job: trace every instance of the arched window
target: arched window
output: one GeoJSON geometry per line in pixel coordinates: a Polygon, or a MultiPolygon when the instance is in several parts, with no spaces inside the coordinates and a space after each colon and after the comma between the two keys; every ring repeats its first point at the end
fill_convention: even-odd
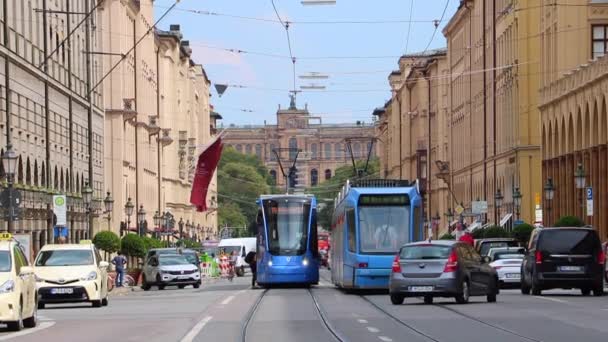
{"type": "Polygon", "coordinates": [[[55,166],[54,174],[54,178],[53,189],[59,189],[59,185],[58,170],[57,166],[55,166]]]}
{"type": "Polygon", "coordinates": [[[34,186],[39,186],[39,179],[38,174],[39,176],[37,160],[35,160],[34,165],[33,178],[33,182],[34,186]]]}
{"type": "Polygon", "coordinates": [[[332,148],[331,144],[327,143],[325,143],[324,154],[324,159],[331,159],[332,157],[332,148]]]}
{"type": "Polygon", "coordinates": [[[23,164],[21,156],[19,156],[18,163],[17,179],[17,183],[22,184],[23,184],[24,179],[23,164]]]}
{"type": "Polygon", "coordinates": [[[43,160],[41,168],[41,185],[42,187],[46,187],[47,185],[47,175],[46,170],[45,163],[43,160]]]}
{"type": "Polygon", "coordinates": [[[65,191],[64,173],[63,167],[60,172],[60,184],[59,188],[61,191],[65,191]]]}
{"type": "Polygon", "coordinates": [[[270,173],[272,185],[276,185],[277,174],[275,170],[270,170],[270,172],[268,173],[270,173]]]}
{"type": "Polygon", "coordinates": [[[269,151],[270,157],[270,161],[275,161],[277,160],[276,157],[275,151],[274,151],[276,147],[275,148],[275,144],[270,144],[269,147],[270,147],[269,151]]]}
{"type": "Polygon", "coordinates": [[[326,169],[325,172],[325,180],[327,180],[331,179],[332,175],[332,171],[330,169],[326,169]]]}
{"type": "Polygon", "coordinates": [[[25,180],[25,184],[30,185],[31,185],[32,178],[31,177],[31,168],[29,156],[26,161],[26,169],[25,180]]]}
{"type": "Polygon", "coordinates": [[[256,144],[255,149],[255,153],[258,158],[262,159],[262,145],[260,144],[256,144]]]}
{"type": "Polygon", "coordinates": [[[311,144],[311,157],[313,160],[318,158],[318,147],[316,143],[312,143],[314,144],[311,144]]]}
{"type": "Polygon", "coordinates": [[[290,160],[294,160],[296,158],[298,145],[297,143],[297,139],[294,137],[293,137],[289,139],[289,148],[292,149],[289,153],[289,158],[290,160]]]}
{"type": "Polygon", "coordinates": [[[245,147],[245,153],[247,154],[251,154],[252,152],[252,146],[249,144],[248,143],[245,147]]]}
{"type": "Polygon", "coordinates": [[[371,142],[370,141],[367,145],[367,152],[372,156],[370,157],[375,157],[375,151],[371,148],[373,147],[371,142]]]}
{"type": "Polygon", "coordinates": [[[240,153],[244,152],[243,151],[243,149],[241,144],[237,144],[236,146],[236,150],[240,153]]]}
{"type": "Polygon", "coordinates": [[[311,186],[316,186],[318,183],[318,171],[316,169],[312,169],[310,173],[311,182],[311,186]]]}
{"type": "Polygon", "coordinates": [[[337,159],[341,159],[343,155],[342,152],[342,144],[338,143],[336,143],[335,146],[335,158],[337,159]]]}
{"type": "Polygon", "coordinates": [[[361,147],[360,143],[355,143],[353,148],[353,152],[355,159],[361,158],[363,157],[361,153],[361,147]]]}

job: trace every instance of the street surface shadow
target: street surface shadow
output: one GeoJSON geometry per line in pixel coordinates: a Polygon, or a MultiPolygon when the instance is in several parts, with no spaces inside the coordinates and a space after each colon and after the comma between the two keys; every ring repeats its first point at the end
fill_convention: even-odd
{"type": "Polygon", "coordinates": [[[84,303],[80,305],[64,305],[48,306],[51,304],[46,304],[45,309],[40,309],[41,311],[48,310],[54,310],[71,309],[75,309],[92,308],[92,305],[85,303],[84,303]]]}

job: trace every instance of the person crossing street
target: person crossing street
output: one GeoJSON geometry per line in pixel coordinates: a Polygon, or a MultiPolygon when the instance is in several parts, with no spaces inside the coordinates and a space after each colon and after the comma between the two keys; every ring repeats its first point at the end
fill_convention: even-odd
{"type": "Polygon", "coordinates": [[[251,251],[246,255],[245,259],[245,263],[249,264],[252,274],[252,282],[251,287],[254,288],[257,280],[257,263],[256,252],[252,251],[251,251]]]}

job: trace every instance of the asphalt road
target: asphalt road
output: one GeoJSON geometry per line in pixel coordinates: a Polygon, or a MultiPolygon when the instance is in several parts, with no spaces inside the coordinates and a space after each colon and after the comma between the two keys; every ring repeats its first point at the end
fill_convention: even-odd
{"type": "MultiPolygon", "coordinates": [[[[583,297],[576,291],[547,291],[542,297],[524,296],[516,290],[502,290],[497,303],[485,303],[485,297],[474,297],[469,305],[456,305],[452,299],[437,299],[433,305],[425,305],[421,299],[407,299],[404,305],[392,306],[387,295],[379,293],[347,294],[336,289],[325,281],[312,289],[288,288],[265,290],[249,288],[249,277],[235,279],[232,283],[222,280],[205,284],[199,289],[136,291],[112,298],[109,307],[92,308],[88,305],[56,305],[39,311],[40,320],[39,327],[18,333],[7,332],[0,327],[0,341],[178,341],[244,341],[283,341],[384,341],[443,341],[514,341],[587,342],[608,340],[608,297],[583,297]]],[[[321,274],[327,279],[328,275],[325,271],[321,274]]]]}

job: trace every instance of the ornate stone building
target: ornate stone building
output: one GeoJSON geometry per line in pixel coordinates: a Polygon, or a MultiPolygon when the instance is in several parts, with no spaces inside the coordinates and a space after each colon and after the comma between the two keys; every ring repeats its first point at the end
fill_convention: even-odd
{"type": "Polygon", "coordinates": [[[543,180],[552,182],[555,196],[551,200],[544,196],[544,223],[550,225],[563,215],[575,215],[597,228],[603,241],[608,239],[608,118],[607,110],[608,78],[608,60],[605,55],[608,50],[608,3],[604,1],[572,1],[572,6],[552,6],[543,8],[541,13],[542,47],[542,87],[540,93],[540,106],[542,121],[543,159],[543,180]],[[587,211],[586,190],[577,188],[574,176],[579,164],[583,167],[586,187],[592,187],[593,197],[592,211],[587,211]],[[571,22],[576,22],[577,26],[572,29],[571,22]]]}
{"type": "MultiPolygon", "coordinates": [[[[21,195],[20,211],[13,232],[31,234],[33,254],[45,243],[53,241],[53,217],[51,209],[52,194],[67,194],[68,241],[76,241],[90,236],[81,193],[87,182],[94,189],[91,231],[97,224],[97,217],[104,194],[103,125],[104,117],[102,87],[95,87],[102,74],[99,57],[89,52],[101,50],[100,39],[101,27],[95,10],[96,0],[56,0],[1,0],[0,5],[0,67],[2,74],[0,81],[0,155],[10,142],[18,155],[18,165],[15,176],[16,187],[21,195]],[[66,13],[92,12],[91,17],[66,13]],[[84,19],[83,25],[76,26],[84,19]]],[[[2,208],[1,230],[7,229],[6,208],[2,208]]],[[[1,169],[2,185],[6,186],[6,173],[1,169]]]]}
{"type": "Polygon", "coordinates": [[[105,183],[116,201],[109,225],[116,233],[121,226],[137,231],[137,210],[142,207],[146,213],[147,230],[154,232],[162,227],[156,227],[153,218],[156,212],[170,211],[177,221],[183,222],[183,232],[192,237],[202,238],[215,234],[217,227],[215,196],[215,181],[211,186],[208,212],[199,214],[189,202],[191,186],[198,156],[206,145],[210,143],[215,133],[215,124],[212,119],[209,92],[210,82],[203,67],[192,60],[192,51],[187,40],[183,39],[179,25],[172,25],[168,31],[155,30],[152,26],[155,20],[152,0],[133,1],[119,0],[105,0],[100,9],[104,53],[103,68],[108,70],[122,59],[121,54],[126,54],[123,61],[109,76],[104,84],[106,97],[105,106],[106,117],[105,124],[105,183]],[[126,217],[124,207],[130,197],[136,208],[132,217],[126,217]],[[128,51],[140,37],[144,37],[134,50],[128,51]]]}
{"type": "Polygon", "coordinates": [[[296,165],[299,185],[308,187],[317,185],[322,182],[331,178],[338,167],[352,164],[351,154],[348,150],[348,146],[352,147],[354,159],[367,159],[369,149],[372,148],[372,156],[376,156],[376,145],[371,143],[375,136],[375,129],[373,125],[366,125],[360,122],[349,124],[323,124],[320,117],[311,116],[307,108],[301,109],[297,108],[293,98],[288,109],[278,109],[277,114],[277,125],[271,125],[234,127],[228,128],[224,143],[233,146],[237,151],[247,154],[255,154],[262,160],[279,188],[286,184],[281,172],[277,156],[273,151],[276,151],[286,172],[296,156],[294,151],[298,149],[302,151],[298,156],[296,165]],[[292,148],[292,152],[286,150],[292,148]]]}

